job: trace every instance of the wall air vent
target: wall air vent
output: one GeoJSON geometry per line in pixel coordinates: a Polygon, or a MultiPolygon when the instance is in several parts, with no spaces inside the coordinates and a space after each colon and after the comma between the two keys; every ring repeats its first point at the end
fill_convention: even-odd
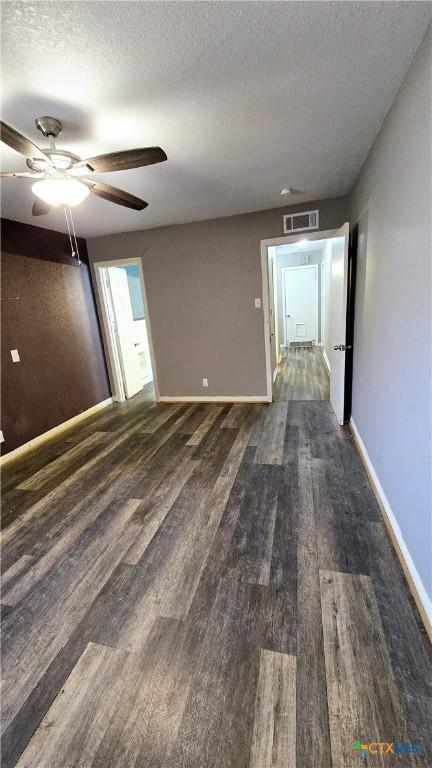
{"type": "Polygon", "coordinates": [[[283,230],[285,234],[302,231],[314,230],[319,228],[319,210],[312,211],[302,212],[285,215],[283,217],[283,230]]]}

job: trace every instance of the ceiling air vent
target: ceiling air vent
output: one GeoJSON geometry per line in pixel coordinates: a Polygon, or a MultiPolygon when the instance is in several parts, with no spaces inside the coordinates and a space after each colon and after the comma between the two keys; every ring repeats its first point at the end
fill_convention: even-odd
{"type": "Polygon", "coordinates": [[[314,230],[319,228],[319,210],[313,210],[315,211],[300,212],[283,216],[283,226],[285,234],[301,231],[314,230]]]}

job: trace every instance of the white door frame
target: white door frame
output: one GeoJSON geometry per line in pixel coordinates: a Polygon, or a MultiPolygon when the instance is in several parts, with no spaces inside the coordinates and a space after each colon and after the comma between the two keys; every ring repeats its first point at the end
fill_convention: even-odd
{"type": "Polygon", "coordinates": [[[289,272],[307,269],[312,269],[315,273],[316,300],[315,307],[315,328],[318,344],[318,304],[319,300],[318,283],[318,264],[308,264],[306,265],[300,265],[282,268],[283,300],[284,328],[284,344],[286,348],[287,346],[286,300],[286,283],[287,273],[289,272]]]}
{"type": "Polygon", "coordinates": [[[319,240],[328,239],[337,236],[338,229],[319,231],[303,233],[287,236],[262,240],[260,244],[261,254],[261,262],[262,284],[264,337],[266,374],[266,402],[272,402],[273,396],[273,386],[271,364],[270,333],[269,296],[268,269],[268,263],[267,250],[269,247],[276,246],[298,242],[305,239],[305,237],[309,240],[319,240]]]}
{"type": "Polygon", "coordinates": [[[156,402],[160,401],[157,370],[152,337],[150,315],[144,276],[141,258],[125,258],[106,261],[96,261],[92,264],[95,276],[95,287],[102,313],[101,319],[104,331],[104,345],[110,364],[114,390],[113,395],[113,399],[118,402],[122,402],[126,400],[121,372],[118,363],[116,363],[117,355],[115,351],[115,340],[113,337],[107,311],[105,295],[100,268],[117,267],[127,264],[137,265],[140,279],[141,290],[143,296],[146,314],[145,318],[147,331],[156,402]]]}
{"type": "MultiPolygon", "coordinates": [[[[274,325],[276,356],[276,365],[279,366],[281,359],[279,331],[279,318],[278,295],[278,288],[277,263],[276,258],[272,260],[273,278],[273,297],[274,325]]],[[[276,370],[276,376],[273,372],[273,381],[275,381],[277,373],[277,367],[276,370]]]]}

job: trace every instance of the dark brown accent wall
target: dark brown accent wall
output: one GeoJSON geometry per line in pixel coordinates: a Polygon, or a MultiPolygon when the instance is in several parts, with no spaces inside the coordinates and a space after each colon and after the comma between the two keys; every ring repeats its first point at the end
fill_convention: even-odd
{"type": "Polygon", "coordinates": [[[68,236],[61,233],[8,220],[2,220],[1,265],[2,274],[1,307],[1,426],[5,441],[1,446],[3,455],[111,396],[87,259],[86,241],[79,237],[78,244],[83,262],[81,266],[72,258],[68,236]],[[21,361],[12,363],[11,352],[18,349],[21,361]]]}

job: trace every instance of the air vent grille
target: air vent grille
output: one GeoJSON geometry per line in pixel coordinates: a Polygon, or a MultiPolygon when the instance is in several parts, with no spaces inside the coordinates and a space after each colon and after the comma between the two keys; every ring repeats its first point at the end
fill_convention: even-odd
{"type": "Polygon", "coordinates": [[[319,228],[319,210],[312,211],[302,212],[286,215],[283,216],[283,223],[284,233],[286,234],[294,232],[303,231],[314,230],[319,228]]]}

